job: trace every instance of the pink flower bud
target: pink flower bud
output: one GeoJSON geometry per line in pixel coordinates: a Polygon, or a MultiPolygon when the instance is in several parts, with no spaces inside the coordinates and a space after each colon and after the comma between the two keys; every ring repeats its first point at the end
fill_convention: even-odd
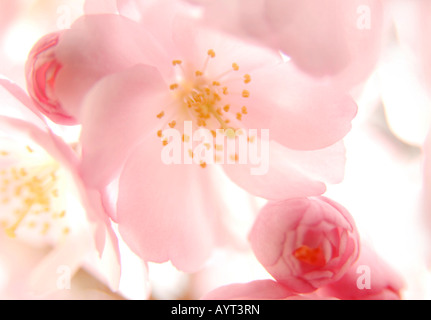
{"type": "Polygon", "coordinates": [[[356,260],[358,256],[359,246],[359,236],[352,218],[345,208],[325,197],[318,197],[314,198],[299,198],[276,202],[269,202],[261,211],[250,233],[250,240],[252,248],[258,260],[277,281],[293,291],[301,293],[311,292],[338,280],[342,277],[356,260]]]}
{"type": "Polygon", "coordinates": [[[55,89],[56,79],[58,74],[62,67],[56,58],[55,49],[58,43],[61,32],[55,32],[42,37],[35,45],[29,54],[25,68],[28,92],[35,104],[41,112],[51,120],[59,124],[70,125],[76,124],[76,120],[64,110],[56,94],[55,89]]]}

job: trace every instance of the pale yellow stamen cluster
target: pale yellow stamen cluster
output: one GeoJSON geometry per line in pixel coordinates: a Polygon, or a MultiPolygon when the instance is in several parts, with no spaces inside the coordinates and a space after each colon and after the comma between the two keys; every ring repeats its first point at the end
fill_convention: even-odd
{"type": "MultiPolygon", "coordinates": [[[[229,96],[233,94],[238,94],[243,98],[248,98],[252,95],[249,90],[244,89],[239,93],[231,92],[226,84],[223,84],[222,79],[231,72],[238,72],[241,68],[236,62],[232,63],[230,70],[213,79],[206,75],[206,69],[210,60],[216,58],[215,50],[211,49],[207,51],[207,57],[202,69],[192,71],[193,79],[182,79],[175,83],[170,84],[169,89],[174,93],[177,100],[179,100],[182,110],[187,110],[187,114],[196,126],[210,129],[215,138],[215,130],[219,128],[227,131],[230,130],[234,133],[234,127],[230,126],[231,120],[228,116],[232,115],[236,121],[241,121],[244,116],[248,114],[246,106],[241,106],[237,112],[233,112],[234,108],[228,103],[229,96]]],[[[245,86],[252,81],[250,74],[244,74],[240,80],[245,86]]],[[[182,60],[173,60],[172,65],[181,69],[185,74],[182,64],[182,60]]],[[[171,128],[175,127],[177,123],[175,119],[171,119],[164,123],[171,128]]],[[[168,141],[162,137],[162,130],[158,130],[157,136],[162,139],[163,145],[167,145],[168,141]]],[[[160,119],[165,118],[165,112],[163,109],[156,117],[160,119]]],[[[201,163],[201,167],[206,167],[206,163],[201,163]]],[[[183,136],[183,142],[186,137],[183,136]]],[[[235,134],[229,136],[235,136],[235,134]]]]}
{"type": "MultiPolygon", "coordinates": [[[[57,176],[58,165],[48,164],[50,165],[36,165],[32,167],[26,167],[14,166],[0,170],[0,193],[1,199],[0,206],[1,210],[0,215],[0,223],[7,235],[12,238],[16,237],[16,233],[19,228],[26,227],[32,230],[36,230],[40,235],[45,235],[50,231],[52,221],[64,218],[66,214],[65,210],[56,211],[53,204],[60,195],[58,187],[57,176]]],[[[66,235],[70,231],[68,227],[63,227],[62,233],[66,235]]],[[[1,152],[1,157],[6,157],[10,154],[5,151],[1,152]]],[[[26,150],[29,153],[33,153],[33,149],[27,145],[26,150]]]]}

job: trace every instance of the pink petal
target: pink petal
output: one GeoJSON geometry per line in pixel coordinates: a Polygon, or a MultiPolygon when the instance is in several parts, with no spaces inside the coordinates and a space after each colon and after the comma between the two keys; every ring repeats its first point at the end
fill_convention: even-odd
{"type": "Polygon", "coordinates": [[[158,71],[152,67],[140,65],[107,77],[100,81],[91,91],[83,104],[82,121],[83,125],[81,138],[82,146],[82,177],[89,185],[102,187],[108,184],[110,180],[121,167],[129,152],[142,138],[151,132],[155,136],[157,121],[157,116],[164,107],[164,94],[166,95],[167,88],[158,71]],[[102,162],[104,167],[99,167],[102,162]]]}
{"type": "Polygon", "coordinates": [[[271,138],[292,149],[307,150],[324,148],[340,140],[350,131],[352,119],[356,116],[357,106],[353,99],[334,86],[327,85],[315,81],[295,69],[290,62],[272,67],[259,69],[250,74],[252,79],[248,86],[250,98],[245,102],[249,113],[242,122],[249,128],[269,128],[271,138]]]}
{"type": "Polygon", "coordinates": [[[361,245],[361,252],[358,260],[340,280],[331,284],[321,290],[326,294],[345,300],[397,300],[401,299],[401,291],[404,286],[404,280],[383,260],[373,250],[369,245],[365,244],[361,245]]]}
{"type": "Polygon", "coordinates": [[[188,272],[197,270],[208,257],[215,242],[214,228],[216,228],[217,204],[220,200],[211,189],[213,183],[210,179],[211,167],[209,166],[204,169],[197,165],[179,164],[165,165],[160,158],[162,147],[160,139],[155,134],[147,137],[141,145],[137,146],[129,158],[121,175],[119,185],[117,218],[120,234],[133,251],[146,261],[163,262],[170,260],[178,269],[188,272]]]}
{"type": "Polygon", "coordinates": [[[247,283],[234,284],[223,286],[213,290],[202,297],[203,300],[281,300],[293,295],[293,293],[285,287],[278,283],[272,280],[258,280],[247,283]]]}
{"type": "MultiPolygon", "coordinates": [[[[260,156],[261,161],[258,165],[254,164],[250,161],[246,164],[225,164],[223,167],[225,172],[231,180],[245,190],[256,196],[274,200],[306,196],[319,195],[326,191],[326,187],[324,183],[316,179],[311,172],[307,170],[307,166],[318,160],[311,160],[311,162],[305,162],[307,155],[302,156],[273,142],[269,142],[269,155],[263,150],[260,156]]],[[[260,140],[254,143],[260,143],[260,140]]],[[[317,157],[324,154],[316,155],[317,157]]],[[[322,156],[321,160],[325,159],[322,156]]]]}
{"type": "Polygon", "coordinates": [[[0,95],[3,102],[1,115],[14,116],[14,113],[17,113],[21,119],[29,120],[29,121],[42,127],[46,127],[46,122],[42,115],[36,107],[33,102],[24,90],[15,83],[5,78],[0,78],[0,85],[5,90],[1,90],[0,95]]]}
{"type": "Polygon", "coordinates": [[[118,12],[117,7],[117,0],[86,0],[84,6],[84,11],[86,15],[95,14],[106,14],[113,13],[113,14],[118,12]]]}
{"type": "Polygon", "coordinates": [[[72,25],[71,29],[64,32],[56,48],[56,57],[62,67],[56,78],[55,91],[59,100],[65,110],[79,120],[81,108],[81,103],[89,89],[101,78],[139,63],[159,61],[166,55],[158,46],[154,44],[154,40],[139,24],[118,15],[89,15],[79,19],[72,25]]]}

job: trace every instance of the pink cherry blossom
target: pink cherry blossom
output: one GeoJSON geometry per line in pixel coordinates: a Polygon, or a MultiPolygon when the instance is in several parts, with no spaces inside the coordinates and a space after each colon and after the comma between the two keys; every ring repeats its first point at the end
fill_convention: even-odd
{"type": "Polygon", "coordinates": [[[204,24],[210,25],[253,41],[265,44],[276,50],[281,50],[291,58],[302,69],[316,76],[330,76],[341,82],[348,88],[366,80],[373,70],[379,59],[382,41],[383,21],[383,8],[380,0],[356,0],[352,1],[336,0],[315,1],[311,0],[302,1],[288,0],[190,0],[191,3],[197,4],[203,7],[203,15],[202,20],[204,24]]]}
{"type": "MultiPolygon", "coordinates": [[[[78,172],[79,157],[75,150],[56,135],[51,130],[33,105],[31,100],[22,89],[6,79],[0,79],[0,97],[3,103],[0,118],[1,127],[0,148],[0,172],[2,179],[0,184],[1,208],[0,218],[3,236],[8,236],[11,241],[2,241],[3,246],[15,240],[39,252],[43,248],[49,248],[42,256],[36,252],[37,261],[29,265],[25,278],[21,272],[15,280],[21,284],[26,283],[23,287],[37,295],[44,295],[56,290],[57,268],[62,265],[67,266],[72,274],[88,263],[90,258],[95,261],[106,261],[108,268],[99,274],[114,291],[118,285],[120,271],[118,241],[102,205],[101,196],[98,191],[85,186],[78,172]],[[12,116],[7,109],[11,109],[17,113],[12,116]]],[[[2,252],[9,252],[3,248],[2,252]]]]}
{"type": "MultiPolygon", "coordinates": [[[[207,259],[214,245],[220,242],[219,229],[223,203],[219,195],[221,191],[217,181],[220,168],[206,163],[165,165],[161,160],[162,151],[170,143],[162,136],[165,129],[177,129],[185,142],[188,138],[183,131],[185,121],[191,121],[193,131],[203,127],[214,133],[218,129],[269,129],[271,137],[267,175],[250,175],[253,164],[223,164],[221,168],[233,181],[253,195],[276,199],[297,196],[319,195],[325,191],[325,182],[339,182],[343,176],[344,148],[340,141],[350,129],[350,122],[356,113],[356,105],[351,98],[335,88],[311,79],[272,51],[243,42],[216,31],[198,27],[194,19],[162,1],[146,7],[143,14],[158,19],[147,19],[139,23],[120,15],[89,15],[80,19],[60,37],[55,54],[62,67],[56,79],[56,94],[66,111],[76,107],[79,121],[82,125],[82,175],[88,185],[101,189],[116,183],[118,187],[118,201],[110,216],[118,223],[120,233],[131,248],[145,260],[159,262],[171,260],[176,267],[185,271],[193,271],[207,259]]],[[[193,152],[184,151],[185,160],[195,159],[193,152]]],[[[257,135],[255,141],[261,141],[261,136],[257,135]]]]}
{"type": "Polygon", "coordinates": [[[250,242],[257,259],[276,280],[294,292],[305,293],[313,291],[336,281],[342,277],[356,260],[359,250],[359,236],[352,218],[345,208],[331,200],[323,197],[315,198],[300,198],[268,203],[260,212],[250,233],[250,242]]]}
{"type": "Polygon", "coordinates": [[[396,271],[388,264],[367,244],[362,243],[360,255],[356,262],[341,279],[328,285],[322,289],[322,294],[330,295],[343,300],[397,300],[401,299],[404,286],[404,281],[396,271]]]}

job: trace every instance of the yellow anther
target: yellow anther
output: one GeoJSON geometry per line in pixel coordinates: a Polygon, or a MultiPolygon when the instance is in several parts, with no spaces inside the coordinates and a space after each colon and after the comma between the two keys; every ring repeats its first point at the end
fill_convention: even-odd
{"type": "Polygon", "coordinates": [[[183,62],[180,60],[173,60],[172,62],[173,66],[179,65],[183,62]]]}
{"type": "Polygon", "coordinates": [[[222,158],[220,155],[215,155],[214,159],[215,161],[215,163],[221,163],[223,159],[222,158]]]}
{"type": "Polygon", "coordinates": [[[215,51],[213,49],[209,49],[211,50],[208,50],[207,54],[212,58],[216,57],[215,56],[215,51]]]}
{"type": "Polygon", "coordinates": [[[250,96],[250,92],[247,90],[243,90],[242,93],[242,97],[247,98],[250,96]]]}
{"type": "Polygon", "coordinates": [[[232,67],[234,71],[238,71],[239,69],[239,67],[237,63],[233,63],[232,66],[232,67]]]}
{"type": "Polygon", "coordinates": [[[220,86],[220,82],[216,81],[213,81],[212,85],[215,86],[220,86]]]}
{"type": "Polygon", "coordinates": [[[157,116],[157,118],[161,119],[165,114],[163,110],[162,112],[160,112],[157,116]]]}
{"type": "Polygon", "coordinates": [[[197,121],[197,125],[200,127],[206,127],[206,125],[207,125],[205,120],[201,119],[198,119],[197,121]]]}
{"type": "Polygon", "coordinates": [[[223,90],[223,94],[226,95],[228,94],[228,87],[223,87],[222,90],[223,90]]]}
{"type": "Polygon", "coordinates": [[[241,113],[237,113],[236,116],[237,120],[240,120],[241,122],[242,118],[242,114],[241,113]]]}
{"type": "Polygon", "coordinates": [[[196,77],[197,76],[198,77],[203,75],[203,72],[202,72],[198,70],[195,72],[196,77]]]}
{"type": "Polygon", "coordinates": [[[23,177],[27,176],[27,171],[23,168],[21,168],[20,171],[19,170],[21,176],[23,177]]]}
{"type": "Polygon", "coordinates": [[[41,231],[42,236],[43,235],[46,235],[50,228],[50,224],[47,222],[45,222],[41,231]]]}
{"type": "Polygon", "coordinates": [[[176,122],[174,119],[173,121],[169,123],[170,128],[174,128],[176,126],[176,122]]]}
{"type": "Polygon", "coordinates": [[[229,138],[235,138],[235,131],[231,128],[227,128],[229,129],[225,130],[225,135],[229,138]]]}
{"type": "Polygon", "coordinates": [[[227,112],[230,110],[230,105],[228,104],[224,106],[223,109],[226,113],[227,112]]]}
{"type": "Polygon", "coordinates": [[[168,141],[167,140],[163,140],[162,143],[164,146],[168,145],[168,141]]]}
{"type": "Polygon", "coordinates": [[[249,74],[245,74],[244,77],[244,83],[247,84],[251,82],[251,76],[249,74]]]}
{"type": "Polygon", "coordinates": [[[230,155],[230,159],[233,161],[238,161],[239,160],[239,156],[236,154],[234,155],[230,155]]]}
{"type": "Polygon", "coordinates": [[[52,192],[52,194],[54,197],[58,197],[59,196],[59,192],[58,189],[54,189],[52,192]]]}
{"type": "Polygon", "coordinates": [[[0,151],[0,155],[3,156],[8,156],[9,154],[9,152],[5,151],[0,151]]]}
{"type": "Polygon", "coordinates": [[[243,106],[241,110],[241,111],[245,116],[248,112],[246,106],[243,106]]]}
{"type": "Polygon", "coordinates": [[[157,133],[157,135],[160,139],[162,136],[162,130],[158,130],[157,133]]]}
{"type": "Polygon", "coordinates": [[[28,152],[33,153],[34,152],[32,148],[31,147],[27,145],[26,148],[28,152]]]}
{"type": "Polygon", "coordinates": [[[29,228],[35,228],[36,226],[36,222],[34,221],[29,221],[27,225],[29,228]]]}
{"type": "Polygon", "coordinates": [[[200,165],[202,168],[206,168],[207,164],[205,162],[201,162],[203,163],[200,163],[200,165]]]}
{"type": "Polygon", "coordinates": [[[175,83],[170,85],[170,90],[174,90],[178,88],[179,86],[179,85],[175,83]]]}

